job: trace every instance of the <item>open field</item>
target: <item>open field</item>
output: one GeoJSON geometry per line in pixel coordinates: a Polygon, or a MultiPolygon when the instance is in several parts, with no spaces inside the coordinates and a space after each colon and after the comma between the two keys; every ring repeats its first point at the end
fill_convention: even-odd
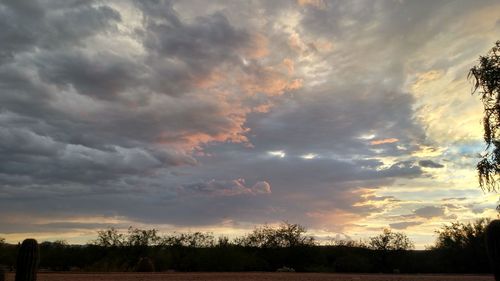
{"type": "MultiPolygon", "coordinates": [[[[38,281],[115,281],[178,281],[199,280],[214,281],[218,280],[225,281],[239,280],[244,281],[255,281],[259,280],[270,281],[351,281],[358,280],[381,281],[452,281],[456,280],[463,281],[493,281],[494,277],[483,275],[396,275],[374,274],[338,274],[316,273],[40,273],[38,276],[38,281]]],[[[6,281],[14,281],[14,274],[8,274],[6,281]]]]}

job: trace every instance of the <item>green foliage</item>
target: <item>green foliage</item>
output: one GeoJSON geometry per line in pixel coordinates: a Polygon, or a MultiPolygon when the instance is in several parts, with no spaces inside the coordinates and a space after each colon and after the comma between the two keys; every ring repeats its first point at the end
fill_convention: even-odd
{"type": "Polygon", "coordinates": [[[287,222],[283,222],[277,227],[273,227],[266,225],[254,229],[253,232],[236,240],[236,244],[247,247],[277,248],[284,247],[288,247],[311,246],[315,245],[315,241],[314,237],[305,235],[306,231],[303,226],[296,224],[291,224],[287,222]]]}
{"type": "Polygon", "coordinates": [[[37,281],[37,273],[39,262],[39,245],[35,239],[25,239],[22,243],[19,249],[17,260],[16,269],[15,281],[37,281]]]}
{"type": "Polygon", "coordinates": [[[407,250],[414,249],[414,245],[412,241],[403,233],[399,232],[394,232],[389,229],[383,229],[383,233],[377,236],[370,238],[368,247],[374,250],[385,251],[402,251],[407,250]]]}
{"type": "Polygon", "coordinates": [[[473,78],[474,82],[472,93],[479,92],[483,104],[484,110],[483,124],[484,126],[484,140],[487,146],[486,151],[477,165],[477,169],[479,177],[479,183],[482,188],[490,191],[494,191],[498,190],[498,179],[500,175],[500,141],[498,138],[498,130],[500,127],[500,41],[497,41],[492,49],[484,56],[480,56],[479,60],[479,64],[470,69],[468,77],[473,78]]]}

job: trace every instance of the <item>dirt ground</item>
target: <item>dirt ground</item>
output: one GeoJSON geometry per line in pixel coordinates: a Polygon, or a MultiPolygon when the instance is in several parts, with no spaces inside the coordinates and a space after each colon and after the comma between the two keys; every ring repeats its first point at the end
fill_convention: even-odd
{"type": "MultiPolygon", "coordinates": [[[[189,281],[194,280],[219,281],[254,281],[258,280],[269,281],[324,281],[328,280],[337,281],[351,281],[358,280],[381,281],[457,281],[493,281],[494,277],[483,275],[394,275],[372,274],[336,274],[314,273],[141,273],[143,274],[136,273],[38,273],[38,281],[139,281],[189,281]]],[[[8,274],[6,281],[14,281],[14,274],[8,274]]]]}

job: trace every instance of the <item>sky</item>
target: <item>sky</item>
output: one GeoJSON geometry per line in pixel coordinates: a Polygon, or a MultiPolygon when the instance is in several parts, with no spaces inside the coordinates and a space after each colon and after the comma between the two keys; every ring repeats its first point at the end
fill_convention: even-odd
{"type": "Polygon", "coordinates": [[[387,227],[406,233],[420,249],[434,243],[437,229],[456,220],[465,222],[483,217],[496,218],[497,194],[480,191],[475,170],[478,154],[484,151],[482,136],[482,107],[479,97],[471,95],[472,82],[467,80],[468,71],[500,38],[500,1],[324,1],[320,0],[258,1],[101,1],[53,0],[25,1],[9,0],[0,2],[0,236],[13,244],[27,237],[83,243],[95,238],[97,229],[134,227],[159,229],[163,233],[175,231],[207,231],[234,237],[250,231],[256,226],[287,221],[305,226],[320,242],[335,239],[361,239],[381,233],[387,227]]]}

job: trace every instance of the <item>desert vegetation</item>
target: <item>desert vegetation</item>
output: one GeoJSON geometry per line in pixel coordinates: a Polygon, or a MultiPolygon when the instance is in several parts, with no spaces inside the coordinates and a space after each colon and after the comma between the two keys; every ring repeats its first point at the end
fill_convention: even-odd
{"type": "MultiPolygon", "coordinates": [[[[40,242],[40,266],[41,270],[58,271],[146,272],[153,271],[202,271],[206,272],[225,271],[231,272],[248,271],[275,271],[286,268],[299,272],[399,273],[490,273],[485,242],[486,228],[489,222],[486,218],[470,223],[453,222],[437,230],[437,239],[434,245],[430,246],[425,250],[414,250],[412,241],[403,233],[386,229],[380,234],[365,241],[333,240],[329,243],[320,243],[301,226],[296,224],[284,223],[278,226],[262,226],[243,236],[232,239],[225,237],[216,237],[210,233],[174,233],[162,235],[155,229],[140,229],[131,227],[125,231],[113,228],[98,231],[96,239],[84,245],[70,245],[63,241],[40,242]]],[[[0,247],[0,263],[12,270],[15,270],[16,256],[21,246],[3,242],[0,247]]]]}
{"type": "MultiPolygon", "coordinates": [[[[500,127],[500,41],[496,41],[494,45],[487,54],[479,57],[479,63],[471,68],[468,77],[472,79],[474,84],[472,94],[476,93],[480,95],[483,105],[484,116],[483,121],[484,140],[486,148],[476,166],[478,174],[479,184],[483,190],[492,191],[499,191],[500,163],[500,140],[498,137],[498,130],[500,127]]],[[[500,220],[494,220],[489,225],[486,232],[488,253],[491,266],[495,276],[495,280],[500,280],[500,220]]],[[[500,204],[496,209],[500,212],[500,204]]]]}

